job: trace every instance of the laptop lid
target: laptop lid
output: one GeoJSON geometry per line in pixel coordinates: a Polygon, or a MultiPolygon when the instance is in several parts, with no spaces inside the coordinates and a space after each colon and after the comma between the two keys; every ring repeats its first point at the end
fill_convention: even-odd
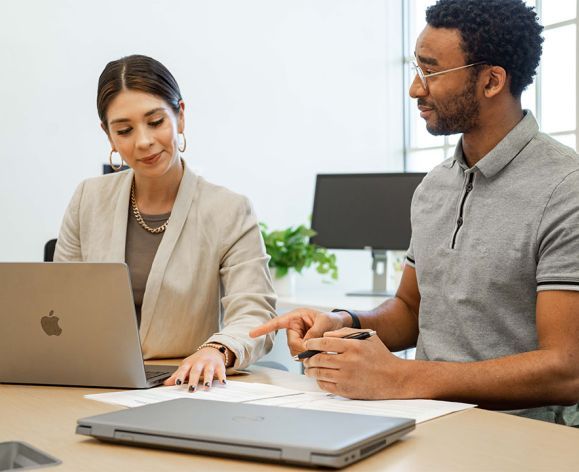
{"type": "Polygon", "coordinates": [[[89,435],[102,440],[137,445],[182,450],[190,452],[239,457],[249,459],[338,468],[357,461],[388,446],[413,429],[415,425],[414,420],[260,405],[192,399],[178,399],[81,419],[77,420],[77,434],[89,435]]]}
{"type": "MultiPolygon", "coordinates": [[[[118,388],[144,388],[153,385],[146,379],[128,271],[125,263],[0,263],[0,382],[109,387],[118,388]]],[[[155,383],[161,382],[166,376],[157,377],[155,383]]]]}

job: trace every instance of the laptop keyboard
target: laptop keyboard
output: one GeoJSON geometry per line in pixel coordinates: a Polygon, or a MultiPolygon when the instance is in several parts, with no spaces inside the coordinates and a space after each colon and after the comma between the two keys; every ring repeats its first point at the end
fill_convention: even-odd
{"type": "Polygon", "coordinates": [[[149,371],[145,370],[146,379],[149,380],[161,376],[170,376],[171,372],[167,371],[149,371]]]}

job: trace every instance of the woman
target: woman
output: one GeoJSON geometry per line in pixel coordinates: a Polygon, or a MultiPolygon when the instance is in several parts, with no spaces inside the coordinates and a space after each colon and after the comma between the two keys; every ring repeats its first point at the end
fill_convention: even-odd
{"type": "Polygon", "coordinates": [[[186,357],[179,368],[165,383],[169,385],[189,382],[190,391],[195,391],[200,378],[208,388],[215,377],[225,384],[225,370],[229,367],[239,368],[252,363],[271,349],[273,337],[263,340],[250,339],[248,332],[274,316],[275,298],[267,265],[268,260],[253,211],[247,199],[224,188],[210,184],[187,168],[181,156],[186,147],[184,110],[185,106],[177,83],[169,71],[159,62],[146,56],[134,55],[107,64],[99,79],[97,101],[98,114],[111,146],[109,160],[113,169],[112,156],[116,151],[131,170],[86,180],[78,187],[65,214],[55,253],[55,261],[126,262],[130,271],[144,359],[186,357]]]}

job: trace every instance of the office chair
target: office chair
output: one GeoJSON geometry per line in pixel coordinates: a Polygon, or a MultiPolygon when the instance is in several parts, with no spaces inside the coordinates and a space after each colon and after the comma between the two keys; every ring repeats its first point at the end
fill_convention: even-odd
{"type": "Polygon", "coordinates": [[[52,239],[48,241],[47,241],[44,247],[44,262],[53,262],[55,249],[57,241],[57,239],[52,239]]]}

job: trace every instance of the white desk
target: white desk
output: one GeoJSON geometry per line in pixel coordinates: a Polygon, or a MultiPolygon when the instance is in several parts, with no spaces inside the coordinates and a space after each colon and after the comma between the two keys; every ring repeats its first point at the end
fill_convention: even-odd
{"type": "Polygon", "coordinates": [[[387,298],[379,297],[347,296],[343,291],[331,286],[321,286],[320,288],[301,290],[294,297],[280,297],[278,300],[278,309],[280,314],[300,307],[308,307],[323,311],[328,311],[335,308],[340,308],[358,310],[369,310],[374,308],[383,302],[387,298]]]}

